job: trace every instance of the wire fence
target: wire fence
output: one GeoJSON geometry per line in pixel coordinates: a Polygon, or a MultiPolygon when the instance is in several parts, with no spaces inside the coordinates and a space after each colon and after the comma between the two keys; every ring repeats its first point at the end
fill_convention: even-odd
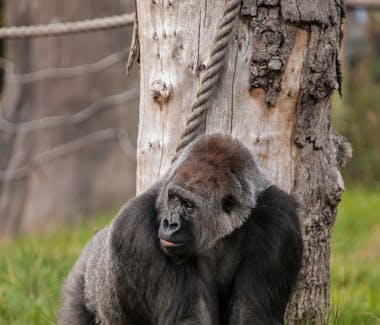
{"type": "MultiPolygon", "coordinates": [[[[41,130],[78,125],[83,123],[102,111],[118,107],[138,98],[138,89],[130,89],[113,95],[100,98],[89,105],[79,110],[74,114],[70,115],[50,116],[23,122],[15,122],[6,118],[4,114],[4,97],[0,98],[0,132],[13,136],[19,134],[27,134],[41,130]]],[[[32,169],[51,161],[79,151],[89,145],[96,143],[117,140],[122,150],[129,158],[134,159],[135,155],[135,149],[126,130],[118,128],[109,128],[100,130],[87,134],[68,143],[63,143],[36,154],[23,165],[17,167],[0,170],[0,182],[6,182],[19,180],[28,176],[32,169]]],[[[21,96],[23,85],[35,83],[47,80],[53,80],[78,77],[98,73],[106,70],[118,63],[127,59],[128,49],[124,49],[109,55],[96,62],[65,68],[52,68],[21,74],[15,73],[15,63],[3,59],[2,64],[5,75],[5,84],[11,84],[14,90],[11,99],[7,98],[6,104],[9,111],[14,111],[21,96]]],[[[134,22],[134,13],[125,15],[116,16],[70,23],[0,28],[0,38],[12,38],[54,36],[71,33],[85,32],[108,28],[125,26],[134,22]]]]}
{"type": "Polygon", "coordinates": [[[87,20],[72,22],[55,23],[42,25],[20,26],[0,27],[0,39],[24,38],[29,37],[40,37],[55,36],[67,34],[89,32],[93,31],[113,28],[126,26],[134,23],[135,17],[135,13],[127,14],[87,20]]]}

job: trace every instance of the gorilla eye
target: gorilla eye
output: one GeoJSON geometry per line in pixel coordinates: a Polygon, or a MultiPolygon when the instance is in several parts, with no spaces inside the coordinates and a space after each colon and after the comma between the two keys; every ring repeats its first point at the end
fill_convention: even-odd
{"type": "Polygon", "coordinates": [[[190,213],[194,210],[194,205],[188,201],[184,201],[183,205],[184,205],[185,210],[190,213]]]}
{"type": "Polygon", "coordinates": [[[180,199],[178,195],[174,194],[170,194],[169,196],[169,200],[172,204],[177,205],[180,203],[180,199]]]}
{"type": "Polygon", "coordinates": [[[231,195],[227,195],[229,196],[224,197],[222,201],[222,206],[223,210],[227,213],[230,213],[233,209],[235,205],[236,202],[234,197],[231,195]]]}

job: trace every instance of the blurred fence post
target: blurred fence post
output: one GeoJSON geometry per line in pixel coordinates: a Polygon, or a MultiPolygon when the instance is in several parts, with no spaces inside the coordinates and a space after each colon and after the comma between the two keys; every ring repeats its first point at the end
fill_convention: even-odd
{"type": "MultiPolygon", "coordinates": [[[[127,79],[124,70],[132,27],[132,26],[79,34],[40,38],[13,39],[4,41],[5,66],[7,71],[1,99],[0,150],[0,237],[55,227],[59,224],[84,216],[98,215],[120,206],[135,193],[135,167],[134,148],[130,147],[126,154],[127,142],[135,144],[137,129],[138,79],[135,73],[127,79]]],[[[115,0],[52,1],[6,0],[3,5],[4,26],[19,26],[83,20],[134,12],[134,0],[123,1],[115,0]]]]}

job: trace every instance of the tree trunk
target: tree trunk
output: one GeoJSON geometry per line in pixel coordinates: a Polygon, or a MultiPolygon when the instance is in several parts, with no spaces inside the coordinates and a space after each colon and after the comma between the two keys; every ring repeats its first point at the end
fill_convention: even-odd
{"type": "MultiPolygon", "coordinates": [[[[223,72],[206,118],[206,133],[224,133],[240,139],[251,151],[269,178],[283,189],[294,194],[301,204],[300,215],[305,243],[304,261],[298,289],[288,309],[288,317],[293,323],[296,319],[307,318],[319,320],[327,316],[329,309],[329,265],[331,228],[335,220],[336,208],[343,190],[343,183],[339,170],[346,162],[350,154],[350,147],[345,140],[332,131],[329,113],[331,95],[334,89],[340,89],[340,73],[338,55],[341,38],[341,25],[344,5],[339,1],[329,0],[310,1],[302,0],[243,0],[240,15],[236,20],[223,72]]],[[[185,125],[199,82],[199,75],[207,64],[214,35],[225,5],[225,1],[190,0],[186,1],[160,1],[142,0],[137,2],[141,64],[141,91],[138,147],[137,192],[143,191],[167,171],[185,125]]]]}
{"type": "MultiPolygon", "coordinates": [[[[18,125],[9,125],[2,120],[0,124],[0,236],[10,236],[18,233],[52,228],[65,221],[109,211],[120,205],[135,193],[135,163],[133,147],[127,155],[119,146],[117,129],[125,130],[131,135],[130,142],[134,143],[137,130],[138,85],[136,76],[127,80],[124,72],[129,38],[133,26],[124,28],[54,37],[11,40],[5,41],[5,58],[14,64],[14,71],[8,70],[2,95],[2,117],[18,125]],[[28,133],[21,130],[26,125],[20,123],[58,116],[72,116],[87,107],[93,110],[86,118],[67,121],[55,127],[38,127],[28,133]],[[81,69],[92,72],[63,77],[67,73],[46,73],[46,69],[68,68],[93,64],[91,68],[81,69]],[[104,65],[95,63],[111,55],[118,59],[112,64],[104,65]],[[43,160],[38,155],[54,148],[59,150],[44,155],[46,163],[36,163],[43,160]],[[112,97],[128,90],[132,90],[129,97],[112,97]],[[64,148],[56,146],[72,143],[64,148]],[[33,72],[43,70],[42,74],[33,72]]],[[[109,0],[98,1],[86,0],[53,1],[7,0],[4,4],[4,17],[8,26],[45,24],[56,21],[75,21],[133,12],[133,1],[109,0]]],[[[7,62],[7,68],[12,66],[7,62]]]]}

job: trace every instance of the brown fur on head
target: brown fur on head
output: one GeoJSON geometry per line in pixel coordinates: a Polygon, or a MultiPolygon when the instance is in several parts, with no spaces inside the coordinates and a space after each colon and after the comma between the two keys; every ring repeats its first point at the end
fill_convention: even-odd
{"type": "Polygon", "coordinates": [[[168,197],[173,189],[193,201],[197,208],[197,216],[190,218],[196,249],[197,251],[206,250],[214,246],[216,242],[243,225],[256,203],[256,198],[269,184],[259,170],[254,161],[252,156],[242,143],[229,137],[217,135],[203,137],[192,144],[181,154],[178,160],[173,166],[168,175],[166,183],[156,203],[159,210],[159,221],[163,218],[181,218],[170,210],[168,197]]]}
{"type": "Polygon", "coordinates": [[[225,188],[231,185],[231,174],[237,174],[242,172],[245,167],[243,160],[245,158],[239,144],[234,141],[228,141],[220,137],[213,137],[205,141],[197,142],[191,149],[186,159],[177,171],[176,176],[177,181],[181,182],[184,187],[190,189],[194,189],[198,187],[208,188],[212,191],[225,188]]]}

